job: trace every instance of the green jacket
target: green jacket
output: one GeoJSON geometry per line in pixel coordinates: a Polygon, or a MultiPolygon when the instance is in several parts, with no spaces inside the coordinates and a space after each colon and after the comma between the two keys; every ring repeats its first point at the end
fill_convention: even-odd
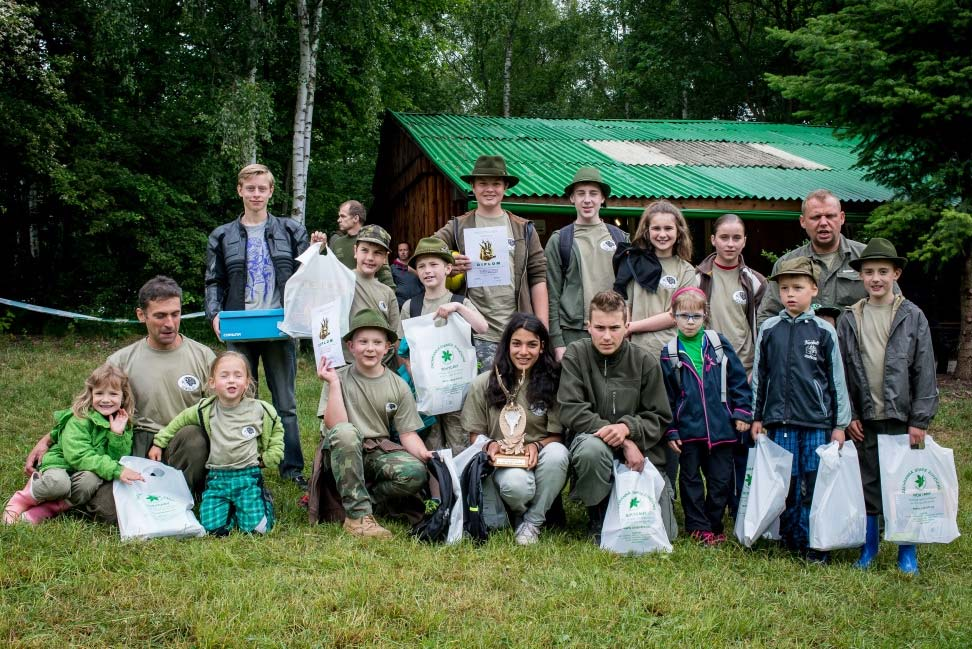
{"type": "MultiPolygon", "coordinates": [[[[338,232],[328,238],[327,246],[335,253],[339,260],[352,270],[356,270],[356,262],[354,256],[354,247],[357,240],[357,236],[351,236],[342,232],[338,232]]],[[[389,265],[386,263],[376,272],[376,277],[379,281],[393,289],[397,288],[389,265]]]]}
{"type": "Polygon", "coordinates": [[[118,461],[121,457],[131,454],[133,433],[130,424],[121,435],[111,432],[109,421],[98,412],[92,409],[85,418],[79,418],[73,415],[67,416],[70,411],[60,411],[54,415],[58,420],[58,424],[52,432],[53,444],[43,457],[39,468],[40,472],[52,468],[61,468],[71,473],[86,471],[94,473],[107,482],[119,477],[123,468],[118,461]]]}
{"type": "MultiPolygon", "coordinates": [[[[262,429],[259,441],[260,456],[264,466],[272,468],[278,466],[283,456],[284,448],[284,433],[282,423],[273,406],[265,401],[258,400],[264,409],[262,429]]],[[[154,445],[164,449],[177,432],[187,425],[198,425],[202,427],[208,436],[211,431],[211,420],[217,396],[211,396],[184,410],[166,426],[154,436],[154,445]]]]}
{"type": "Polygon", "coordinates": [[[671,412],[659,362],[645,350],[625,340],[613,356],[604,356],[597,351],[590,340],[579,340],[568,345],[563,359],[558,398],[560,402],[560,417],[562,425],[573,434],[592,433],[609,424],[625,423],[630,431],[630,438],[653,464],[660,467],[666,463],[664,432],[671,418],[671,412]]]}
{"type": "MultiPolygon", "coordinates": [[[[581,272],[581,259],[575,242],[571,253],[566,275],[563,274],[560,251],[560,230],[558,229],[548,239],[544,252],[546,262],[547,284],[549,300],[549,331],[552,347],[561,347],[565,345],[563,329],[570,329],[578,331],[586,331],[585,324],[588,307],[584,299],[581,272]]],[[[628,242],[628,236],[623,239],[628,242]]],[[[609,285],[613,284],[613,277],[609,285]]]]}

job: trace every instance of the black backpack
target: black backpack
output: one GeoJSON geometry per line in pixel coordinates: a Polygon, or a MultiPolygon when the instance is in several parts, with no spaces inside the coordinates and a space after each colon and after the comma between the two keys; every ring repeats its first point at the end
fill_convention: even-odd
{"type": "MultiPolygon", "coordinates": [[[[572,223],[559,230],[559,249],[561,264],[562,277],[566,276],[567,271],[572,254],[572,246],[574,239],[574,223],[572,223]]],[[[626,233],[616,226],[612,224],[604,222],[612,239],[616,245],[625,241],[626,233]]]]}
{"type": "Polygon", "coordinates": [[[463,525],[464,531],[471,538],[474,543],[484,543],[488,536],[488,531],[483,514],[483,500],[482,481],[493,472],[493,468],[486,453],[480,452],[471,459],[464,469],[460,480],[460,484],[463,497],[464,517],[463,525]]]}
{"type": "Polygon", "coordinates": [[[432,474],[429,483],[431,498],[428,502],[425,517],[410,530],[411,535],[422,541],[433,543],[441,543],[447,538],[452,510],[456,503],[456,495],[453,489],[452,477],[445,463],[439,457],[438,453],[434,453],[428,463],[428,470],[432,474]],[[429,512],[428,503],[435,504],[435,509],[429,512]]]}

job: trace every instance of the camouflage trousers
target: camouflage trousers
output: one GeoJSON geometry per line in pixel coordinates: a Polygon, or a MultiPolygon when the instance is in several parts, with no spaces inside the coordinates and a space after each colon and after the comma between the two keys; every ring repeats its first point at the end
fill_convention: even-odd
{"type": "Polygon", "coordinates": [[[347,516],[356,519],[373,513],[373,507],[398,499],[416,495],[426,483],[428,476],[425,464],[398,445],[385,438],[377,439],[365,439],[359,430],[351,423],[342,423],[324,432],[324,447],[329,450],[330,467],[347,516]]]}

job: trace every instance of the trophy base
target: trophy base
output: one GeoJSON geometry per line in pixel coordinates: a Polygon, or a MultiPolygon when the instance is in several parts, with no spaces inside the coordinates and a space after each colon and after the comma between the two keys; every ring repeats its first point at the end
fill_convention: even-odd
{"type": "Polygon", "coordinates": [[[502,468],[521,468],[526,469],[528,466],[528,459],[526,455],[517,455],[497,454],[494,459],[493,463],[495,467],[502,468]]]}

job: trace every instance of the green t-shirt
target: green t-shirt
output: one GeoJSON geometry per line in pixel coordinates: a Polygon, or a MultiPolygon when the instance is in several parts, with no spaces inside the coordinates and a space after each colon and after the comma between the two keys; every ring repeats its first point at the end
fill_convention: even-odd
{"type": "Polygon", "coordinates": [[[210,366],[216,356],[210,348],[182,335],[182,343],[173,350],[155,350],[149,346],[147,337],[116,352],[108,358],[108,363],[125,371],[128,376],[135,402],[135,409],[133,425],[135,429],[156,433],[187,408],[196,404],[204,397],[210,366]]]}
{"type": "MultiPolygon", "coordinates": [[[[632,321],[641,320],[671,309],[671,297],[677,289],[694,284],[695,270],[692,265],[677,256],[659,259],[662,269],[661,277],[655,293],[649,293],[633,279],[627,286],[628,299],[632,321]]],[[[631,336],[631,342],[648,351],[650,355],[658,358],[662,349],[678,332],[673,324],[671,327],[659,331],[639,333],[631,336]]]]}
{"type": "Polygon", "coordinates": [[[705,337],[704,330],[700,329],[693,338],[688,337],[679,330],[677,336],[685,352],[689,357],[700,378],[703,374],[704,367],[703,363],[702,344],[705,337]]]}
{"type": "Polygon", "coordinates": [[[217,399],[213,404],[213,410],[210,419],[210,452],[206,467],[212,469],[240,469],[259,465],[259,443],[264,417],[264,410],[258,401],[245,396],[237,406],[226,407],[217,399]]]}
{"type": "MultiPolygon", "coordinates": [[[[461,420],[462,428],[468,433],[480,433],[498,441],[504,439],[499,424],[501,408],[488,407],[486,400],[486,390],[491,373],[483,373],[476,377],[471,385],[462,408],[461,420]]],[[[563,431],[559,418],[559,403],[551,408],[545,408],[540,404],[528,404],[525,384],[518,393],[516,402],[526,410],[525,442],[529,443],[543,439],[551,434],[559,434],[563,431]]]]}
{"type": "MultiPolygon", "coordinates": [[[[353,364],[338,369],[341,391],[349,421],[366,438],[380,438],[389,436],[392,421],[399,433],[416,431],[422,428],[424,424],[418,414],[415,401],[408,386],[397,374],[386,368],[379,377],[371,378],[363,375],[355,369],[353,364]]],[[[322,389],[317,416],[323,418],[327,406],[329,385],[325,383],[322,389]]]]}

